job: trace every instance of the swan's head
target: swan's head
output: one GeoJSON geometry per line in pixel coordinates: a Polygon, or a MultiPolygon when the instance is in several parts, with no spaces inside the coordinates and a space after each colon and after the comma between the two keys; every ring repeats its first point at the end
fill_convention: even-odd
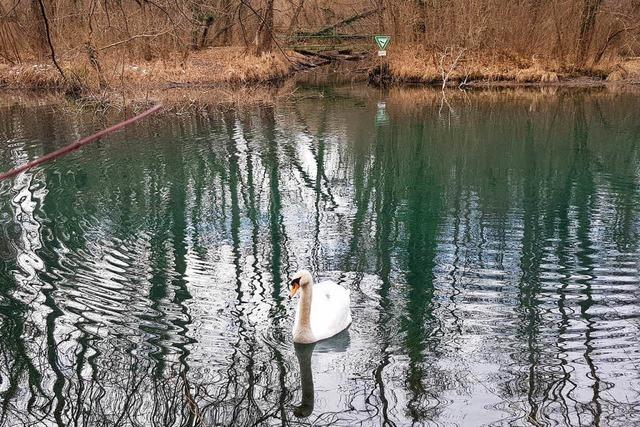
{"type": "Polygon", "coordinates": [[[302,287],[304,288],[312,283],[312,277],[310,273],[306,270],[300,270],[293,275],[289,284],[290,293],[289,298],[293,297],[298,291],[302,287]]]}

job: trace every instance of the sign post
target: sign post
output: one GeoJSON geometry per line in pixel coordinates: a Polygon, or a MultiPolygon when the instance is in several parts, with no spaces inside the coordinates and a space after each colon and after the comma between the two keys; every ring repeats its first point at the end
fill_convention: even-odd
{"type": "Polygon", "coordinates": [[[386,56],[386,49],[391,39],[391,36],[385,35],[375,35],[374,39],[379,49],[378,52],[378,56],[386,56]]]}

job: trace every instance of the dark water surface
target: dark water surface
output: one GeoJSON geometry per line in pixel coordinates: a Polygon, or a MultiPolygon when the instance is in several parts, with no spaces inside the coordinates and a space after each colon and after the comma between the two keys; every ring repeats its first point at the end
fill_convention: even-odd
{"type": "MultiPolygon", "coordinates": [[[[343,425],[630,425],[640,422],[640,96],[632,93],[569,91],[552,94],[518,91],[453,94],[445,103],[437,92],[414,90],[377,91],[331,87],[303,91],[274,105],[162,115],[0,185],[0,425],[130,425],[134,426],[330,424],[343,425]],[[314,347],[294,347],[290,334],[295,301],[287,300],[286,277],[300,267],[313,270],[319,278],[332,278],[351,289],[354,322],[348,331],[314,347]]],[[[4,170],[44,154],[119,118],[63,110],[62,106],[14,100],[0,106],[0,170],[4,170]]]]}

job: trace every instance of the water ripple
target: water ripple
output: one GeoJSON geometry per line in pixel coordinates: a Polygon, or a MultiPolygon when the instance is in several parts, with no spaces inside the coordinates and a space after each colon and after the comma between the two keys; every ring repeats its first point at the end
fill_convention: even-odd
{"type": "MultiPolygon", "coordinates": [[[[471,93],[453,123],[443,123],[424,102],[433,96],[419,91],[414,98],[393,88],[387,95],[385,126],[375,126],[379,93],[296,100],[280,104],[162,116],[0,185],[0,336],[1,425],[298,425],[629,425],[640,422],[639,268],[640,234],[636,98],[583,93],[540,99],[530,94],[471,93]],[[295,350],[290,331],[295,302],[287,300],[287,277],[302,266],[313,270],[318,279],[331,279],[352,290],[353,323],[346,332],[314,347],[308,361],[295,350]],[[300,419],[298,408],[312,388],[312,412],[300,419]],[[596,118],[609,114],[607,128],[596,118]],[[539,103],[535,111],[528,109],[533,97],[539,103]]],[[[70,116],[34,107],[0,110],[0,121],[14,121],[18,126],[0,126],[2,168],[28,161],[101,124],[91,115],[70,116]]]]}

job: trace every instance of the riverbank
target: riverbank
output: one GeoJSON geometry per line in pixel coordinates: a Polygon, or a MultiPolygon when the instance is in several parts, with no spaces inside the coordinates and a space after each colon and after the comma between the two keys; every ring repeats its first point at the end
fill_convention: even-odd
{"type": "Polygon", "coordinates": [[[84,93],[96,93],[106,90],[136,90],[141,91],[179,87],[267,84],[282,80],[292,73],[292,63],[284,55],[276,53],[265,54],[257,56],[237,47],[223,47],[206,49],[186,54],[174,53],[158,60],[130,62],[118,57],[108,56],[100,58],[95,61],[69,60],[60,62],[62,72],[50,63],[30,62],[12,66],[0,63],[0,87],[31,90],[46,89],[66,90],[76,88],[84,93]]]}
{"type": "Polygon", "coordinates": [[[527,104],[530,110],[536,110],[538,105],[551,99],[568,100],[585,96],[603,100],[631,94],[635,96],[640,95],[640,85],[613,84],[589,85],[555,84],[557,85],[495,83],[470,85],[464,91],[453,87],[443,92],[440,87],[431,85],[395,85],[385,88],[378,88],[364,82],[335,81],[335,73],[319,68],[317,73],[308,73],[286,80],[279,85],[248,86],[233,88],[224,87],[174,88],[163,90],[149,90],[143,97],[136,91],[82,96],[78,98],[62,96],[59,91],[0,90],[0,111],[28,107],[51,109],[60,115],[69,117],[91,115],[100,123],[100,128],[136,114],[158,103],[163,103],[163,110],[155,116],[198,115],[224,114],[236,108],[278,106],[285,108],[301,101],[324,102],[328,99],[351,99],[361,105],[376,105],[381,100],[385,102],[387,112],[393,115],[395,110],[418,117],[435,112],[443,117],[450,114],[457,116],[456,112],[470,102],[495,103],[508,100],[527,104]]]}
{"type": "Polygon", "coordinates": [[[597,67],[581,69],[544,61],[495,55],[472,55],[464,51],[451,50],[443,53],[428,52],[415,47],[399,47],[390,50],[387,57],[379,58],[368,52],[306,52],[282,51],[257,56],[240,47],[209,48],[187,54],[176,54],[151,61],[132,62],[113,57],[103,57],[92,61],[64,61],[60,63],[62,72],[49,63],[28,62],[17,65],[0,64],[0,89],[33,91],[51,90],[74,95],[80,98],[106,99],[111,98],[139,99],[159,96],[176,100],[190,100],[212,90],[222,94],[225,102],[244,99],[264,100],[264,92],[286,94],[293,89],[292,80],[315,80],[319,74],[327,81],[368,81],[375,84],[440,86],[445,79],[448,85],[461,86],[502,86],[537,85],[585,87],[615,84],[640,84],[640,58],[619,59],[597,67]]]}
{"type": "Polygon", "coordinates": [[[387,79],[394,84],[425,84],[440,85],[446,80],[448,84],[464,85],[529,84],[537,84],[583,86],[590,86],[608,83],[640,83],[640,58],[632,58],[613,60],[595,66],[578,68],[570,64],[561,64],[554,61],[531,58],[523,58],[510,55],[493,53],[470,53],[462,49],[452,49],[442,52],[428,52],[423,49],[408,46],[399,48],[385,60],[378,61],[388,66],[388,70],[381,71],[388,73],[387,79]]]}

